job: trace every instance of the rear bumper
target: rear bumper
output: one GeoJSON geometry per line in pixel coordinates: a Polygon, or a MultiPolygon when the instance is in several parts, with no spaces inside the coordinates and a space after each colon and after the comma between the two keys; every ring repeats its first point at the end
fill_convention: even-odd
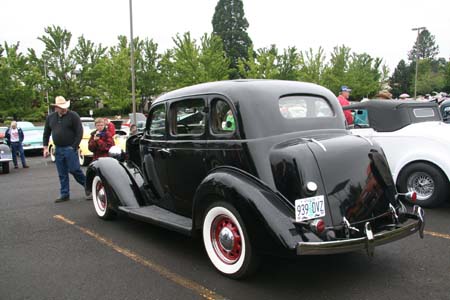
{"type": "Polygon", "coordinates": [[[404,213],[408,220],[392,229],[375,234],[372,233],[369,222],[366,223],[366,237],[335,241],[313,242],[301,242],[297,244],[296,251],[297,255],[320,255],[341,253],[362,250],[366,250],[370,256],[373,254],[374,247],[398,240],[415,233],[415,232],[419,232],[420,237],[423,238],[423,231],[425,223],[424,216],[424,211],[418,206],[414,206],[414,210],[413,213],[404,213]]]}

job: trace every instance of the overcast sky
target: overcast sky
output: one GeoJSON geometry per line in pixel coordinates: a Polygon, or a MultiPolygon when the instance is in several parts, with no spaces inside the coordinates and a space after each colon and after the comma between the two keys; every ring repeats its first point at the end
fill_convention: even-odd
{"type": "MultiPolygon", "coordinates": [[[[294,46],[301,51],[311,48],[316,52],[321,45],[324,49],[328,59],[334,46],[345,45],[358,54],[367,53],[373,57],[382,57],[392,72],[401,59],[407,60],[407,54],[414,44],[418,33],[411,28],[425,26],[435,38],[440,50],[439,56],[450,60],[450,0],[407,1],[401,0],[323,0],[319,1],[283,0],[243,0],[245,15],[250,25],[248,32],[256,48],[267,47],[274,43],[280,51],[290,46],[294,46]]],[[[78,37],[82,35],[94,42],[107,46],[117,45],[117,35],[130,36],[129,0],[2,0],[0,8],[0,44],[20,42],[22,52],[31,47],[42,53],[43,43],[36,38],[45,35],[44,28],[51,25],[59,25],[72,33],[73,37],[71,47],[75,47],[78,37]]],[[[199,40],[202,35],[212,31],[211,21],[218,0],[133,0],[133,25],[135,37],[152,39],[159,44],[159,52],[174,46],[172,39],[176,34],[190,31],[193,38],[199,40]]]]}

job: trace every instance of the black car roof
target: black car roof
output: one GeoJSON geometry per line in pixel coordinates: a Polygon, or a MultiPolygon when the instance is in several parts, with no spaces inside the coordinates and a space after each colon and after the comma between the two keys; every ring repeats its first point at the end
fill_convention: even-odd
{"type": "Polygon", "coordinates": [[[436,103],[426,102],[398,100],[372,100],[368,101],[362,102],[344,107],[344,109],[367,109],[368,113],[368,120],[371,128],[380,132],[389,132],[398,130],[410,124],[428,121],[441,121],[442,119],[438,110],[438,106],[436,103]],[[417,108],[432,108],[434,112],[434,115],[429,117],[415,117],[413,110],[417,108]]]}
{"type": "Polygon", "coordinates": [[[293,81],[254,79],[242,79],[240,80],[234,80],[205,83],[183,88],[164,94],[154,101],[153,106],[164,101],[199,95],[222,95],[233,102],[241,129],[245,129],[246,138],[257,138],[289,132],[322,129],[345,129],[345,121],[342,110],[336,97],[331,91],[317,84],[293,81]],[[334,117],[322,118],[304,118],[287,120],[280,114],[279,100],[281,97],[291,95],[310,95],[324,97],[330,105],[334,113],[334,117]]]}

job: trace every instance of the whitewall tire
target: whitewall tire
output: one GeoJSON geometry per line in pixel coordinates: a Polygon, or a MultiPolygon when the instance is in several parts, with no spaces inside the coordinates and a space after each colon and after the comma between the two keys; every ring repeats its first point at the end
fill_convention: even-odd
{"type": "Polygon", "coordinates": [[[241,278],[250,274],[256,268],[258,259],[254,254],[250,242],[245,226],[237,210],[230,204],[223,202],[213,203],[207,210],[203,222],[203,236],[204,246],[210,260],[216,269],[223,274],[232,278],[241,278]]]}
{"type": "Polygon", "coordinates": [[[94,206],[96,213],[100,218],[105,219],[110,219],[115,216],[114,212],[110,207],[110,203],[108,203],[108,198],[106,190],[104,185],[100,176],[96,175],[92,182],[92,197],[94,206]]]}

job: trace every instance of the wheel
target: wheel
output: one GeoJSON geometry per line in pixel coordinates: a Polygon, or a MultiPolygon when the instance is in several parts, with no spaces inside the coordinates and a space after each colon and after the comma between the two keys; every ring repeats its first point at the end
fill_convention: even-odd
{"type": "Polygon", "coordinates": [[[448,181],[445,175],[437,168],[429,164],[420,162],[422,163],[414,163],[407,166],[401,171],[398,181],[400,192],[416,192],[417,198],[416,202],[414,203],[424,207],[435,207],[447,199],[449,192],[448,185],[448,181]]]}
{"type": "Polygon", "coordinates": [[[90,163],[92,159],[91,157],[86,157],[82,152],[80,148],[78,151],[78,153],[80,166],[86,166],[90,164],[88,163],[90,163]]]}
{"type": "Polygon", "coordinates": [[[107,193],[100,176],[96,175],[93,180],[92,185],[92,195],[94,207],[97,214],[100,218],[105,219],[111,219],[115,217],[115,213],[109,206],[107,193]]]}
{"type": "Polygon", "coordinates": [[[55,152],[55,147],[50,147],[50,149],[49,149],[51,161],[54,162],[56,161],[55,152]]]}
{"type": "Polygon", "coordinates": [[[8,174],[10,171],[10,167],[9,162],[3,162],[2,165],[2,173],[4,174],[8,174]]]}
{"type": "Polygon", "coordinates": [[[216,202],[207,209],[203,222],[203,238],[204,246],[210,260],[216,269],[224,275],[235,279],[242,278],[251,274],[256,268],[259,262],[258,258],[254,253],[244,224],[237,210],[230,204],[223,202],[216,202]]]}

